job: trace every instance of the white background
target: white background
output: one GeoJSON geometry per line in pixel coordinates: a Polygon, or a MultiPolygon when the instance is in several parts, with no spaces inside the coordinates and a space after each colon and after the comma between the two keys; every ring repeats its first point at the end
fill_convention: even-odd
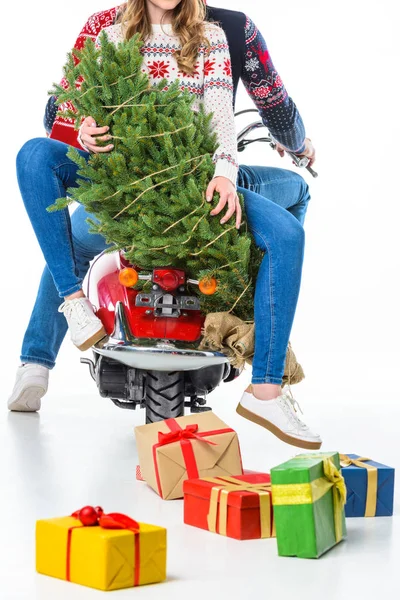
{"type": "MultiPolygon", "coordinates": [[[[317,149],[319,179],[314,181],[305,173],[313,194],[306,223],[307,245],[303,284],[291,341],[308,377],[295,391],[310,424],[315,425],[323,436],[326,448],[369,455],[386,464],[400,467],[399,436],[399,252],[398,229],[399,217],[398,152],[400,136],[398,6],[394,0],[359,0],[328,2],[313,0],[279,2],[220,0],[214,5],[246,11],[261,28],[278,71],[302,114],[308,133],[317,149]]],[[[70,512],[80,504],[104,502],[109,510],[124,510],[132,514],[132,504],[149,519],[169,519],[173,509],[145,495],[146,509],[138,501],[145,492],[131,489],[134,446],[131,437],[133,424],[142,422],[142,414],[125,414],[97,396],[96,390],[71,343],[64,344],[40,418],[7,414],[5,404],[18,363],[21,341],[36,293],[44,261],[20,199],[15,173],[15,156],[26,139],[43,135],[42,119],[47,90],[60,78],[64,59],[89,15],[112,5],[102,0],[70,1],[62,4],[45,0],[23,1],[2,8],[3,25],[1,35],[2,188],[0,310],[2,320],[3,346],[1,362],[3,407],[0,411],[0,440],[1,494],[14,518],[26,510],[32,519],[70,512]],[[87,462],[79,458],[84,451],[92,467],[88,476],[87,462]]],[[[390,585],[390,566],[394,557],[395,519],[353,520],[354,537],[338,552],[333,571],[348,559],[365,561],[364,547],[371,562],[381,558],[375,572],[383,571],[382,578],[363,583],[365,597],[390,585]]],[[[233,410],[250,374],[246,373],[239,382],[218,390],[211,401],[218,414],[239,431],[246,467],[263,470],[290,456],[292,450],[236,417],[233,410]]],[[[9,573],[7,598],[57,597],[60,588],[32,579],[33,564],[27,554],[32,533],[24,521],[11,551],[5,542],[16,536],[14,523],[0,540],[0,550],[10,559],[0,565],[9,573]]],[[[317,582],[333,574],[328,559],[311,574],[309,563],[290,561],[289,587],[303,581],[304,587],[318,573],[317,582]]],[[[210,548],[205,570],[212,578],[228,577],[230,572],[211,567],[212,552],[227,552],[240,565],[242,558],[232,548],[206,536],[210,548]]],[[[283,160],[264,147],[249,149],[243,158],[248,164],[268,164],[292,168],[289,160],[283,160]]],[[[346,579],[344,566],[341,580],[329,590],[329,598],[347,598],[352,581],[346,579]]],[[[236,108],[253,106],[241,88],[236,108]]],[[[195,545],[186,528],[180,539],[194,550],[195,545]]],[[[182,558],[182,564],[191,569],[189,557],[182,558]]],[[[173,564],[178,573],[180,562],[175,556],[173,564]]],[[[254,547],[254,561],[259,555],[258,548],[254,547]]],[[[85,590],[80,597],[91,598],[85,590]]]]}

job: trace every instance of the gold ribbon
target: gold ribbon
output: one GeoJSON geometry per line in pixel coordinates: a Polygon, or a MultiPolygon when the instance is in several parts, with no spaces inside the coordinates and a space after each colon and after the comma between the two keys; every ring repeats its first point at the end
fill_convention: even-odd
{"type": "Polygon", "coordinates": [[[273,524],[271,531],[271,483],[250,483],[231,477],[221,477],[219,478],[205,478],[202,480],[217,484],[211,489],[209,512],[207,519],[209,531],[217,533],[217,520],[218,522],[218,529],[220,534],[226,536],[227,532],[228,502],[229,493],[240,491],[252,492],[259,495],[260,507],[260,516],[261,538],[269,538],[275,536],[275,528],[273,524]],[[219,519],[218,516],[218,503],[219,505],[219,519]]]}
{"type": "Polygon", "coordinates": [[[346,502],[346,488],[343,476],[333,463],[331,459],[322,457],[317,455],[302,455],[295,458],[320,458],[323,462],[324,476],[309,483],[272,485],[273,506],[305,504],[311,504],[315,502],[325,495],[332,488],[335,530],[336,541],[339,542],[343,537],[343,509],[346,502]]]}
{"type": "Polygon", "coordinates": [[[378,489],[378,468],[364,463],[372,459],[361,457],[354,459],[344,454],[340,454],[340,463],[343,468],[353,465],[367,470],[367,493],[366,500],[365,517],[375,517],[376,513],[376,509],[378,489]]]}

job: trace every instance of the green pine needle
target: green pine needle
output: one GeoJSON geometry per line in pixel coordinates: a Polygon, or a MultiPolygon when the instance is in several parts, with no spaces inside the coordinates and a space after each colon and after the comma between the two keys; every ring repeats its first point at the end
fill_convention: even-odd
{"type": "MultiPolygon", "coordinates": [[[[192,108],[194,97],[179,89],[179,82],[175,82],[166,90],[166,80],[152,87],[148,77],[141,70],[143,60],[140,50],[142,43],[137,36],[116,46],[108,40],[106,33],[102,32],[98,49],[90,38],[83,48],[68,55],[64,73],[69,84],[67,90],[56,84],[49,93],[57,96],[57,104],[71,102],[76,110],[63,112],[63,116],[75,119],[76,129],[84,116],[92,115],[98,124],[110,126],[114,147],[113,152],[92,154],[87,162],[74,147],[69,149],[68,157],[79,166],[77,187],[68,189],[68,198],[59,199],[48,210],[64,210],[75,200],[81,203],[92,217],[88,219],[91,232],[101,234],[111,246],[107,251],[123,250],[128,260],[148,270],[161,265],[172,265],[185,270],[191,279],[215,277],[218,282],[217,293],[212,296],[200,296],[202,309],[206,312],[228,311],[235,305],[233,313],[245,320],[253,319],[253,283],[263,254],[255,247],[245,225],[239,233],[233,226],[233,220],[222,226],[219,217],[210,217],[211,205],[205,202],[205,190],[214,173],[213,155],[217,147],[217,136],[211,129],[212,115],[206,115],[202,107],[197,113],[192,108]]],[[[199,293],[196,287],[192,293],[199,293]]]]}

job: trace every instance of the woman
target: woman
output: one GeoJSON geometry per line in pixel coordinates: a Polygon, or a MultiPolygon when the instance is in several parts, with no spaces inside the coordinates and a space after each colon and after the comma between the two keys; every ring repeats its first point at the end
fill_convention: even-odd
{"type": "MultiPolygon", "coordinates": [[[[194,109],[203,103],[206,111],[214,113],[212,124],[218,136],[219,147],[215,155],[215,174],[207,189],[207,200],[211,201],[215,191],[221,198],[210,215],[218,215],[228,204],[228,210],[220,222],[225,223],[235,214],[236,226],[240,227],[241,211],[236,192],[236,182],[238,169],[232,99],[232,83],[228,47],[224,33],[217,25],[204,22],[204,5],[202,0],[130,0],[118,23],[104,29],[111,41],[118,42],[140,32],[145,43],[142,51],[144,58],[143,68],[154,83],[164,78],[170,83],[178,79],[183,89],[188,89],[195,94],[194,109]]],[[[262,425],[287,442],[306,448],[315,449],[320,447],[322,441],[298,419],[291,396],[282,392],[281,386],[287,345],[295,311],[300,284],[303,253],[304,235],[302,227],[291,214],[270,202],[266,211],[265,198],[240,188],[245,198],[245,207],[248,221],[256,242],[265,252],[256,287],[255,304],[256,340],[252,385],[244,394],[238,409],[243,416],[262,425]]],[[[56,198],[63,195],[58,178],[44,190],[32,191],[24,180],[19,180],[23,198],[48,266],[60,295],[66,299],[60,308],[67,320],[73,342],[81,349],[88,348],[105,335],[101,322],[97,318],[90,303],[82,291],[82,283],[75,269],[68,211],[49,214],[45,210],[56,198]]],[[[82,125],[80,132],[81,143],[88,152],[109,152],[113,144],[101,148],[97,144],[97,138],[103,141],[112,139],[107,127],[99,127],[89,115],[82,125]]],[[[27,160],[26,153],[19,160],[27,160]]],[[[24,410],[33,410],[32,405],[24,410]]]]}

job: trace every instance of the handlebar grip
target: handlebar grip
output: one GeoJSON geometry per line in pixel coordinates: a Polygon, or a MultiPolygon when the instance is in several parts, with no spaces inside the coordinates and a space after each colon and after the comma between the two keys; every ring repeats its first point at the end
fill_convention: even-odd
{"type": "Polygon", "coordinates": [[[296,166],[300,168],[303,168],[308,166],[309,160],[307,157],[302,157],[295,154],[291,152],[287,152],[292,159],[296,166]]]}
{"type": "MultiPolygon", "coordinates": [[[[312,169],[313,168],[309,166],[309,159],[306,157],[302,157],[295,154],[289,151],[285,151],[292,159],[295,165],[300,168],[304,168],[305,167],[307,171],[311,174],[313,178],[317,178],[318,177],[318,173],[312,169]]],[[[276,149],[276,145],[273,141],[272,143],[271,141],[270,146],[274,151],[276,149]]]]}
{"type": "Polygon", "coordinates": [[[311,168],[313,167],[307,166],[306,169],[312,176],[313,178],[317,178],[318,177],[318,173],[311,168]]]}
{"type": "Polygon", "coordinates": [[[318,173],[313,170],[309,165],[309,158],[305,157],[298,156],[290,152],[287,153],[291,156],[291,157],[296,165],[300,168],[304,168],[305,167],[307,171],[311,174],[313,178],[317,178],[318,177],[318,173]]]}

